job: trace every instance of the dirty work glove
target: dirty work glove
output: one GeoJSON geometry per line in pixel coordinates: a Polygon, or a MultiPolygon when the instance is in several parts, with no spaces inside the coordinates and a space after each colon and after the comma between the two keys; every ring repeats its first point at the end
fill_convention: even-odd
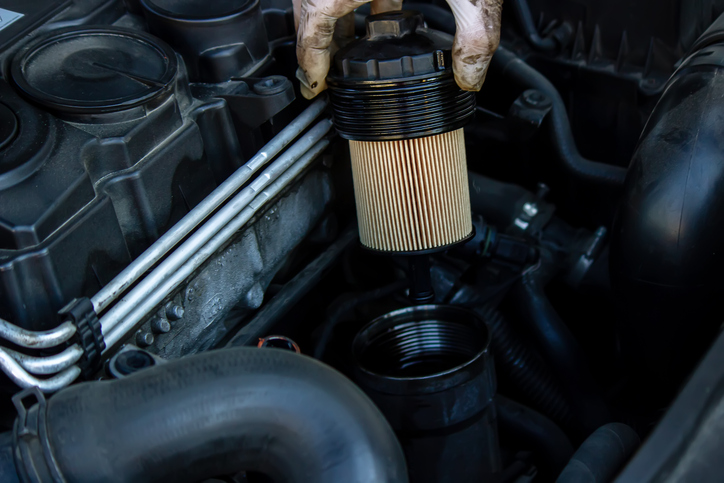
{"type": "MultiPolygon", "coordinates": [[[[453,70],[457,84],[464,90],[477,91],[482,87],[490,60],[499,43],[501,14],[503,0],[447,0],[454,16],[457,30],[452,50],[453,62],[453,70]]],[[[330,65],[330,47],[338,20],[370,0],[293,0],[295,24],[297,28],[297,55],[299,66],[297,76],[301,82],[301,92],[305,98],[310,99],[326,89],[326,78],[330,65]]],[[[370,13],[374,14],[401,9],[403,0],[372,0],[370,13]]]]}

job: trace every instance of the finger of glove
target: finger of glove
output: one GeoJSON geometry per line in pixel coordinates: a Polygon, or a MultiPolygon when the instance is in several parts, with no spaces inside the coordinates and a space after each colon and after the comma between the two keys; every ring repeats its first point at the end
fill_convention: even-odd
{"type": "Polygon", "coordinates": [[[301,83],[301,92],[304,97],[310,99],[316,96],[326,88],[326,77],[330,64],[330,53],[329,48],[332,41],[336,23],[339,18],[349,13],[368,1],[348,0],[302,0],[300,4],[297,39],[297,57],[299,65],[297,76],[301,83]]]}
{"type": "Polygon", "coordinates": [[[499,44],[502,6],[502,0],[447,0],[455,19],[456,25],[456,33],[452,51],[453,59],[453,70],[457,84],[464,90],[471,91],[479,91],[483,84],[491,58],[499,44]]]}

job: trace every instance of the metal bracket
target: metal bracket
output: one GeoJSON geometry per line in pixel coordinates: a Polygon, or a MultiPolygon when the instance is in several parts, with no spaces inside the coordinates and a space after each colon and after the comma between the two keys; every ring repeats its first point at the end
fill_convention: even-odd
{"type": "Polygon", "coordinates": [[[530,89],[523,92],[514,102],[511,106],[507,116],[515,124],[515,132],[519,140],[529,140],[541,126],[545,118],[552,109],[552,102],[550,98],[538,90],[530,89]]]}

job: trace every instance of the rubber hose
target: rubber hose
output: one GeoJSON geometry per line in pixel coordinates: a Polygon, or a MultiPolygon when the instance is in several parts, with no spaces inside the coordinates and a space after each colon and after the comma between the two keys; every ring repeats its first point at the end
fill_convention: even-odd
{"type": "Polygon", "coordinates": [[[639,437],[633,429],[623,423],[610,423],[598,429],[581,445],[556,481],[560,483],[606,483],[611,481],[637,448],[640,442],[639,437]]]}
{"type": "Polygon", "coordinates": [[[4,483],[20,483],[19,475],[17,471],[14,457],[13,436],[12,432],[8,432],[0,434],[0,480],[4,483]]]}
{"type": "Polygon", "coordinates": [[[549,52],[556,50],[558,46],[557,42],[552,37],[542,38],[540,37],[531,12],[526,0],[512,0],[511,5],[520,26],[527,41],[534,49],[549,52]]]}
{"type": "MultiPolygon", "coordinates": [[[[491,62],[491,68],[510,78],[519,85],[527,89],[535,89],[545,94],[552,102],[551,114],[547,118],[547,123],[556,153],[565,169],[578,178],[600,184],[617,186],[622,186],[627,172],[625,168],[589,160],[580,155],[576,146],[567,113],[566,107],[558,91],[546,77],[503,46],[499,46],[491,62]]],[[[450,11],[434,5],[416,3],[406,4],[405,8],[420,11],[429,27],[451,34],[455,34],[455,21],[450,11]]]]}
{"type": "Polygon", "coordinates": [[[272,481],[330,483],[407,482],[404,456],[392,430],[381,413],[356,385],[333,369],[308,357],[282,350],[243,347],[204,353],[153,367],[119,380],[80,384],[59,392],[47,403],[48,444],[67,482],[193,482],[244,470],[266,474],[272,481]]]}
{"type": "Polygon", "coordinates": [[[609,416],[607,408],[599,394],[587,364],[585,356],[577,341],[548,299],[544,291],[543,284],[537,277],[536,271],[525,273],[512,289],[512,293],[529,331],[536,341],[542,355],[551,366],[562,385],[567,397],[577,414],[584,430],[592,431],[608,421],[609,416]]]}
{"type": "Polygon", "coordinates": [[[410,10],[414,10],[422,13],[425,21],[430,28],[454,35],[456,31],[456,26],[454,18],[450,10],[441,7],[436,5],[424,3],[405,3],[403,8],[410,10]]]}
{"type": "Polygon", "coordinates": [[[599,184],[610,185],[618,187],[623,185],[628,169],[586,159],[578,152],[572,132],[565,105],[558,91],[547,78],[510,51],[500,45],[493,58],[490,67],[520,86],[529,89],[535,89],[546,95],[552,101],[552,111],[545,121],[549,128],[553,146],[564,168],[577,178],[599,184]]]}
{"type": "Polygon", "coordinates": [[[510,325],[495,308],[477,308],[476,311],[485,321],[492,334],[491,343],[498,380],[507,382],[523,398],[524,402],[566,429],[571,429],[572,424],[570,407],[548,367],[535,352],[531,351],[511,329],[510,325]]]}
{"type": "Polygon", "coordinates": [[[536,411],[498,394],[495,400],[496,404],[499,428],[501,438],[514,440],[519,446],[521,441],[525,447],[519,448],[532,451],[537,457],[538,463],[545,466],[546,473],[552,476],[560,474],[571,458],[574,453],[574,448],[565,433],[552,421],[536,411]]]}
{"type": "Polygon", "coordinates": [[[536,198],[534,194],[520,186],[495,180],[470,171],[468,172],[471,206],[473,213],[482,215],[487,223],[499,227],[507,227],[512,224],[517,217],[522,211],[524,203],[535,202],[536,198]]]}

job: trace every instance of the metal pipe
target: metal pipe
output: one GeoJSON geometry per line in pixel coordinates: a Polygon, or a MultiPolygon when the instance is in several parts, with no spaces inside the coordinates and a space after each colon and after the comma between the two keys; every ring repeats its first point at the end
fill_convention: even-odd
{"type": "Polygon", "coordinates": [[[69,340],[76,333],[76,327],[70,322],[66,322],[51,330],[45,331],[30,331],[19,327],[3,319],[0,319],[0,337],[22,347],[37,349],[42,349],[54,347],[69,340]]]}
{"type": "Polygon", "coordinates": [[[221,184],[208,196],[154,243],[91,299],[95,311],[99,313],[107,307],[194,229],[242,186],[260,168],[269,160],[277,155],[309,126],[327,108],[328,102],[326,96],[317,100],[262,148],[259,152],[221,184]]]}
{"type": "Polygon", "coordinates": [[[275,161],[247,187],[242,190],[208,220],[188,239],[175,249],[168,257],[129,292],[124,295],[101,319],[101,326],[104,336],[114,329],[117,324],[122,323],[128,314],[144,299],[185,263],[215,235],[248,205],[254,198],[259,193],[294,163],[328,133],[332,125],[330,119],[324,119],[308,132],[275,161]]]}
{"type": "MultiPolygon", "coordinates": [[[[91,299],[95,311],[99,313],[106,308],[121,294],[154,265],[245,183],[260,168],[269,160],[277,155],[308,127],[327,108],[328,100],[326,96],[317,100],[288,125],[243,166],[233,174],[142,254],[91,299]]],[[[73,324],[68,322],[48,331],[38,332],[23,329],[0,318],[0,337],[22,347],[43,349],[54,347],[68,340],[75,334],[76,328],[73,324]]]]}
{"type": "Polygon", "coordinates": [[[135,305],[130,313],[122,318],[114,321],[113,328],[106,331],[108,324],[106,317],[101,318],[101,325],[104,329],[104,336],[106,344],[105,354],[110,351],[127,336],[146,315],[160,303],[176,288],[182,283],[233,236],[271,199],[283,190],[305,170],[330,143],[325,138],[318,142],[275,181],[260,193],[240,212],[230,221],[176,271],[165,278],[162,284],[135,305]]]}
{"type": "Polygon", "coordinates": [[[17,385],[22,388],[27,388],[37,386],[42,392],[47,393],[55,392],[65,387],[73,382],[81,374],[81,369],[77,366],[72,366],[64,370],[60,373],[47,379],[39,379],[28,374],[18,362],[4,348],[0,347],[0,369],[17,385]]]}
{"type": "Polygon", "coordinates": [[[84,351],[78,344],[74,344],[58,354],[47,356],[33,356],[5,348],[5,351],[23,367],[27,371],[32,374],[41,375],[49,375],[56,374],[66,369],[76,363],[83,355],[84,351]]]}

